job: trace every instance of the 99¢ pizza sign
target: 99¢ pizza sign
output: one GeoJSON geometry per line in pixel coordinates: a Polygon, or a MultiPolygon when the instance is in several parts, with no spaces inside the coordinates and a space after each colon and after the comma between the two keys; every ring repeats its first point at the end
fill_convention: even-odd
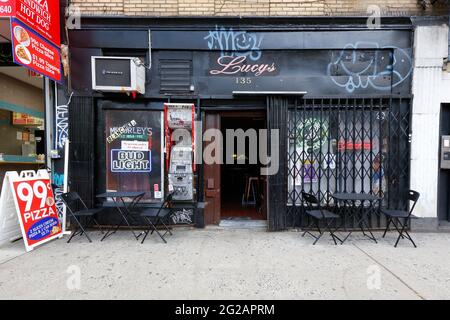
{"type": "Polygon", "coordinates": [[[62,236],[62,230],[55,204],[55,200],[50,181],[47,173],[40,171],[36,173],[29,171],[33,174],[29,177],[23,176],[15,178],[12,175],[9,179],[10,186],[14,202],[27,252],[31,250],[36,246],[62,236]]]}

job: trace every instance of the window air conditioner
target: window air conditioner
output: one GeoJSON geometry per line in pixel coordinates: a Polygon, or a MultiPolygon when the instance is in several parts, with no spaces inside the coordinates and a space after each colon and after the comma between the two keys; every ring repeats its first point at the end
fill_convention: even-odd
{"type": "Polygon", "coordinates": [[[96,91],[107,92],[137,92],[141,94],[145,94],[145,77],[146,69],[141,59],[136,57],[115,57],[93,56],[91,60],[92,68],[92,89],[96,91]]]}

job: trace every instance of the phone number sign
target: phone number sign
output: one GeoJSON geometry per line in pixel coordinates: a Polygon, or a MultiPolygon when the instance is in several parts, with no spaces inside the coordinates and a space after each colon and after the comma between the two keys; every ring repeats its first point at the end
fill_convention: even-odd
{"type": "Polygon", "coordinates": [[[55,204],[55,200],[51,186],[50,179],[38,179],[33,180],[13,182],[13,193],[17,209],[19,216],[19,220],[27,251],[40,244],[61,236],[62,230],[59,220],[55,204]]]}
{"type": "Polygon", "coordinates": [[[0,17],[8,17],[12,16],[13,12],[13,6],[14,0],[0,0],[0,17]]]}

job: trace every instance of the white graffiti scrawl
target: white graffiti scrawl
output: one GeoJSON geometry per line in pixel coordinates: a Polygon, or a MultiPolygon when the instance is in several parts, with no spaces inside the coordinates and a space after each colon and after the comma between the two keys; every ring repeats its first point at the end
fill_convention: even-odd
{"type": "Polygon", "coordinates": [[[64,209],[65,205],[63,201],[62,200],[61,196],[64,192],[63,188],[58,187],[54,189],[55,203],[56,208],[61,222],[64,216],[64,209]]]}
{"type": "Polygon", "coordinates": [[[68,105],[62,105],[56,107],[56,115],[55,120],[56,132],[55,143],[57,148],[60,149],[64,148],[64,145],[69,136],[68,127],[68,115],[69,117],[68,105]]]}
{"type": "Polygon", "coordinates": [[[220,50],[222,56],[240,57],[244,56],[254,61],[260,60],[262,53],[260,47],[262,40],[262,36],[258,36],[255,34],[244,31],[235,31],[231,28],[228,28],[216,26],[214,30],[209,31],[208,35],[204,37],[210,50],[220,50]]]}
{"type": "Polygon", "coordinates": [[[358,42],[353,44],[347,44],[341,52],[337,55],[332,55],[331,61],[328,65],[327,72],[333,82],[338,86],[346,89],[347,92],[351,93],[358,89],[365,89],[371,87],[377,90],[388,90],[401,84],[412,74],[412,60],[411,56],[406,50],[393,46],[381,46],[377,43],[367,42],[358,42]],[[383,83],[382,78],[391,76],[391,81],[383,83]],[[364,52],[368,47],[373,53],[364,52]],[[390,51],[389,55],[382,54],[388,50],[390,51]],[[339,70],[338,74],[335,70],[339,70]]]}
{"type": "Polygon", "coordinates": [[[192,224],[192,217],[191,219],[192,214],[192,210],[184,209],[180,210],[179,210],[172,213],[171,217],[174,224],[192,224]]]}

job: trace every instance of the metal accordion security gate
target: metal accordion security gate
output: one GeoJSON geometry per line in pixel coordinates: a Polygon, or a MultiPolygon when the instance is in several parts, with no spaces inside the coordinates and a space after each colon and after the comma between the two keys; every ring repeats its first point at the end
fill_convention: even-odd
{"type": "MultiPolygon", "coordinates": [[[[408,205],[402,196],[409,187],[410,149],[410,98],[382,97],[380,98],[340,98],[318,99],[298,99],[289,101],[287,119],[287,198],[286,227],[301,227],[308,224],[308,219],[304,212],[306,207],[301,196],[302,191],[315,194],[324,208],[332,209],[336,206],[332,194],[338,192],[351,192],[375,194],[383,199],[380,203],[381,207],[396,208],[404,208],[408,205]]],[[[374,228],[382,228],[385,224],[385,219],[379,215],[373,215],[369,225],[374,228]]],[[[353,221],[346,221],[348,228],[353,226],[353,221]]]]}

